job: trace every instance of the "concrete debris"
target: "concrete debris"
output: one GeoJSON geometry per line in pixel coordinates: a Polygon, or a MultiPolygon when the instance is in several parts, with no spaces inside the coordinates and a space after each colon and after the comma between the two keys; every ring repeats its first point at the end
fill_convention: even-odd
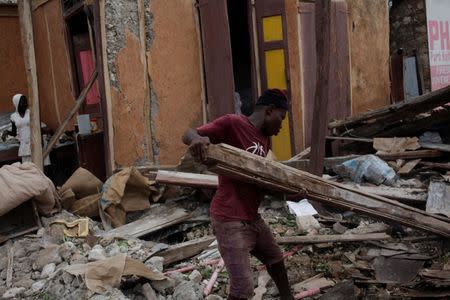
{"type": "MultiPolygon", "coordinates": [[[[5,299],[68,299],[195,300],[199,299],[222,300],[228,297],[229,278],[212,231],[208,215],[209,203],[202,198],[211,198],[210,194],[196,192],[200,185],[196,182],[193,186],[169,190],[155,205],[150,197],[141,199],[147,209],[126,213],[126,225],[112,229],[104,228],[100,219],[82,218],[64,210],[50,217],[41,217],[42,228],[35,234],[19,237],[10,241],[10,246],[0,245],[0,295],[5,299]],[[102,291],[92,288],[92,272],[88,274],[86,267],[98,264],[103,266],[95,271],[110,269],[112,262],[106,266],[102,265],[121,256],[125,262],[117,271],[126,270],[126,262],[135,262],[130,272],[123,271],[122,276],[115,276],[114,284],[102,286],[102,291]],[[76,233],[68,231],[78,220],[83,220],[82,232],[77,227],[76,233]],[[8,249],[14,249],[13,261],[8,259],[8,249]],[[143,272],[152,278],[143,282],[143,272]]],[[[433,288],[450,287],[448,278],[450,264],[444,262],[449,253],[438,237],[392,223],[387,224],[361,215],[353,209],[322,212],[318,213],[306,200],[286,203],[285,198],[269,195],[263,202],[260,209],[261,216],[271,228],[284,251],[285,262],[295,299],[306,297],[330,299],[353,299],[370,295],[389,295],[396,292],[407,282],[409,289],[405,294],[413,294],[415,288],[430,287],[429,293],[433,294],[433,288]],[[395,235],[399,230],[403,232],[399,239],[395,235]]],[[[419,163],[407,158],[400,161],[402,166],[411,165],[407,172],[393,172],[380,157],[360,157],[358,166],[343,162],[355,174],[340,186],[344,189],[350,187],[356,190],[356,181],[360,183],[357,188],[363,194],[372,194],[379,202],[396,201],[417,206],[414,211],[425,210],[434,213],[439,221],[450,223],[446,217],[448,200],[444,187],[448,188],[448,183],[442,180],[450,175],[425,164],[426,157],[419,163]],[[392,185],[395,180],[395,186],[377,185],[381,183],[392,185]],[[371,162],[377,166],[366,164],[371,162]]],[[[277,300],[280,294],[265,267],[252,260],[255,299],[277,300]]],[[[395,144],[395,151],[417,149],[416,138],[413,147],[401,143],[401,147],[387,139],[376,141],[384,149],[395,144]]],[[[340,183],[341,178],[330,172],[326,178],[331,182],[340,183]]],[[[80,189],[74,184],[71,188],[78,202],[80,189]]],[[[204,180],[204,175],[194,178],[204,180]]],[[[391,165],[400,164],[394,160],[391,165]]],[[[95,192],[99,191],[97,181],[95,192]]]]}
{"type": "Polygon", "coordinates": [[[103,260],[106,258],[105,251],[101,245],[95,245],[93,249],[89,251],[88,260],[89,261],[96,261],[103,260]]]}
{"type": "Polygon", "coordinates": [[[41,273],[41,278],[46,278],[50,276],[55,271],[56,267],[55,263],[51,263],[47,265],[43,268],[43,269],[41,273]]]}

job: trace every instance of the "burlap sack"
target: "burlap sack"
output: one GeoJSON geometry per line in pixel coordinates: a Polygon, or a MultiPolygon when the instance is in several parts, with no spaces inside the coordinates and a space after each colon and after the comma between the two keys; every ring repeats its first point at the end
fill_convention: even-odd
{"type": "Polygon", "coordinates": [[[55,206],[59,204],[59,199],[54,186],[51,180],[45,176],[43,172],[32,163],[15,163],[11,165],[6,165],[0,168],[0,216],[5,214],[21,204],[33,198],[36,200],[36,203],[39,213],[45,215],[49,215],[55,206]]]}
{"type": "Polygon", "coordinates": [[[71,212],[76,215],[80,216],[91,217],[89,218],[95,217],[99,215],[99,205],[98,203],[101,197],[101,193],[97,194],[91,195],[81,199],[75,201],[69,210],[71,212]]]}
{"type": "Polygon", "coordinates": [[[144,210],[150,208],[149,196],[153,193],[157,193],[159,191],[152,186],[154,182],[143,176],[138,170],[133,167],[128,167],[113,175],[106,181],[102,191],[101,204],[101,210],[100,215],[105,228],[116,227],[124,225],[127,212],[144,210]]]}
{"type": "Polygon", "coordinates": [[[73,193],[72,189],[68,189],[62,192],[60,190],[61,200],[61,205],[63,209],[69,210],[73,204],[76,200],[76,198],[74,192],[73,193]]]}
{"type": "Polygon", "coordinates": [[[94,175],[86,169],[80,167],[77,169],[61,188],[60,193],[64,192],[68,189],[72,189],[75,195],[76,199],[81,199],[90,195],[97,194],[101,192],[102,187],[103,183],[94,175]]]}

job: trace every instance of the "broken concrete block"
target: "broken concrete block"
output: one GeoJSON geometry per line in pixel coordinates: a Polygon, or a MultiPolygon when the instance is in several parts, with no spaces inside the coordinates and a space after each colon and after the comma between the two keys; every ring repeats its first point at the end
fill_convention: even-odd
{"type": "Polygon", "coordinates": [[[202,279],[202,277],[201,273],[197,270],[193,270],[189,276],[189,280],[195,283],[201,283],[202,279]]]}
{"type": "Polygon", "coordinates": [[[203,291],[200,285],[195,283],[191,281],[185,281],[180,284],[176,286],[173,294],[173,300],[196,300],[203,299],[203,291]]]}
{"type": "Polygon", "coordinates": [[[14,287],[23,287],[29,290],[35,281],[31,279],[27,278],[25,278],[18,281],[14,282],[14,287]]]}
{"type": "Polygon", "coordinates": [[[335,222],[337,223],[333,224],[333,231],[339,234],[342,234],[348,230],[348,228],[344,226],[339,222],[335,222]]]}
{"type": "Polygon", "coordinates": [[[26,289],[23,287],[17,287],[7,290],[2,296],[2,298],[5,299],[15,298],[21,295],[26,289]]]}
{"type": "Polygon", "coordinates": [[[31,289],[33,292],[37,292],[41,290],[42,290],[45,285],[46,281],[44,280],[43,280],[35,282],[31,287],[31,289]]]}
{"type": "Polygon", "coordinates": [[[167,278],[167,279],[156,281],[151,281],[151,285],[154,289],[160,293],[165,295],[167,294],[171,294],[171,292],[175,286],[175,280],[171,278],[167,278]]]}
{"type": "Polygon", "coordinates": [[[38,254],[38,255],[37,259],[33,265],[33,269],[41,271],[44,267],[45,266],[51,263],[55,263],[55,265],[56,265],[62,262],[62,259],[59,253],[59,246],[55,245],[50,245],[45,249],[41,250],[38,254]]]}
{"type": "Polygon", "coordinates": [[[41,278],[46,278],[53,274],[56,268],[56,267],[55,263],[51,263],[45,266],[44,267],[41,273],[41,278]]]}
{"type": "Polygon", "coordinates": [[[436,213],[445,215],[450,218],[450,184],[443,181],[431,181],[428,190],[428,196],[426,206],[426,212],[432,213],[436,213]]]}
{"type": "Polygon", "coordinates": [[[306,232],[308,236],[309,235],[313,235],[318,233],[318,232],[321,227],[318,221],[311,215],[308,215],[304,216],[297,216],[296,219],[297,226],[299,231],[302,232],[306,232]]]}
{"type": "Polygon", "coordinates": [[[152,257],[145,262],[145,265],[152,269],[154,271],[156,271],[163,272],[164,258],[159,256],[156,256],[152,257]]]}
{"type": "Polygon", "coordinates": [[[69,241],[62,244],[59,249],[59,253],[62,258],[66,261],[68,261],[71,257],[76,247],[73,243],[69,241]]]}
{"type": "Polygon", "coordinates": [[[88,257],[88,261],[97,261],[106,259],[106,256],[104,248],[100,245],[95,245],[91,251],[89,253],[88,257]]]}
{"type": "Polygon", "coordinates": [[[144,283],[146,284],[142,285],[142,292],[144,296],[145,296],[147,300],[156,300],[158,299],[156,294],[152,287],[151,287],[149,283],[144,283]]]}

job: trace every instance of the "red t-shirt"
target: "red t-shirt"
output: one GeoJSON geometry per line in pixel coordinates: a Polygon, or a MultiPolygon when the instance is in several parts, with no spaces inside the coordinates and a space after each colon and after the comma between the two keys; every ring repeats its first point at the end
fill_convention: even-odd
{"type": "MultiPolygon", "coordinates": [[[[259,218],[258,209],[264,195],[257,186],[239,181],[226,176],[219,175],[219,185],[211,204],[210,210],[211,216],[215,219],[223,221],[240,220],[251,221],[259,218]]],[[[265,136],[250,122],[246,116],[229,114],[221,117],[196,129],[200,136],[208,136],[212,144],[225,143],[230,145],[264,157],[266,156],[270,148],[270,141],[269,137],[265,136]]]]}

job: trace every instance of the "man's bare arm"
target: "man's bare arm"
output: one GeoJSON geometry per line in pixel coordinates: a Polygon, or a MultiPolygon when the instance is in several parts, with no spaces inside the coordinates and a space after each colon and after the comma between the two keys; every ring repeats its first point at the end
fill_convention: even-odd
{"type": "Polygon", "coordinates": [[[210,143],[210,139],[209,138],[205,136],[201,136],[195,129],[189,128],[182,137],[182,139],[183,143],[189,146],[189,151],[190,149],[191,154],[197,161],[204,162],[206,161],[206,154],[207,148],[210,143]]]}

